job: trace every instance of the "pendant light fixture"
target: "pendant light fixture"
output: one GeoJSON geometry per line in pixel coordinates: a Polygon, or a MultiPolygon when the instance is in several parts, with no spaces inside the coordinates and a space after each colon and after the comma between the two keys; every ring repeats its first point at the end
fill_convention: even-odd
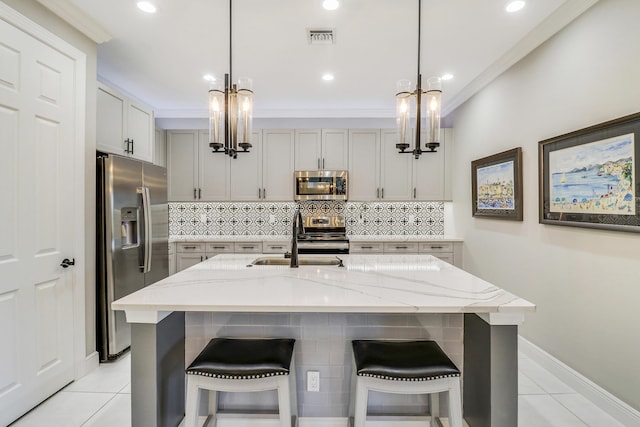
{"type": "Polygon", "coordinates": [[[224,88],[219,81],[213,84],[209,91],[209,145],[215,153],[224,153],[235,159],[238,153],[247,153],[252,146],[250,142],[252,132],[253,102],[252,80],[248,78],[239,78],[237,84],[232,83],[232,0],[229,0],[229,73],[224,75],[224,88]]]}
{"type": "Polygon", "coordinates": [[[441,94],[441,79],[437,77],[432,77],[427,80],[427,88],[423,93],[422,78],[420,71],[421,11],[421,0],[418,0],[418,60],[416,89],[411,92],[411,82],[405,79],[398,81],[396,97],[396,114],[398,141],[396,147],[400,153],[413,154],[417,160],[423,153],[435,152],[440,144],[441,94]],[[423,113],[425,114],[428,126],[428,140],[426,144],[427,150],[421,150],[421,122],[423,113]],[[406,151],[409,147],[410,133],[409,123],[414,116],[415,118],[414,150],[406,151]],[[411,114],[415,104],[415,116],[411,114]],[[425,110],[422,104],[425,99],[425,110]]]}

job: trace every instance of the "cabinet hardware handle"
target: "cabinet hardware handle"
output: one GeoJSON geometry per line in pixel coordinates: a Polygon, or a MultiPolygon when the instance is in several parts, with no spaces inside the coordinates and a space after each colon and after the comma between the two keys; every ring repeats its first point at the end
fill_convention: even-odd
{"type": "Polygon", "coordinates": [[[382,188],[381,191],[381,198],[384,199],[384,188],[382,188]]]}
{"type": "Polygon", "coordinates": [[[130,152],[133,156],[134,152],[134,140],[132,139],[130,140],[131,144],[131,150],[130,152]]]}
{"type": "Polygon", "coordinates": [[[214,246],[211,248],[219,250],[225,249],[225,246],[214,246]]]}
{"type": "Polygon", "coordinates": [[[183,246],[183,249],[189,250],[188,249],[194,250],[197,249],[197,246],[183,246]]]}
{"type": "Polygon", "coordinates": [[[242,249],[255,249],[255,246],[241,246],[242,249]]]}
{"type": "Polygon", "coordinates": [[[380,190],[378,187],[376,190],[376,198],[380,198],[380,190]]]}
{"type": "Polygon", "coordinates": [[[266,199],[266,190],[267,189],[263,188],[263,199],[266,199]]]}
{"type": "Polygon", "coordinates": [[[414,187],[413,192],[413,198],[415,199],[417,197],[416,194],[416,187],[414,187]]]}
{"type": "Polygon", "coordinates": [[[202,263],[203,260],[204,262],[203,256],[200,257],[202,263]]]}
{"type": "Polygon", "coordinates": [[[203,198],[201,196],[201,188],[199,188],[198,191],[198,199],[199,199],[203,198]]]}
{"type": "Polygon", "coordinates": [[[322,169],[326,168],[325,167],[325,160],[323,157],[322,162],[322,169]]]}
{"type": "Polygon", "coordinates": [[[395,246],[396,249],[408,249],[408,247],[406,246],[395,246]]]}
{"type": "Polygon", "coordinates": [[[259,187],[258,192],[258,198],[261,199],[261,190],[259,187]]]}
{"type": "Polygon", "coordinates": [[[194,192],[194,196],[193,194],[194,200],[197,200],[197,190],[195,187],[193,190],[194,192]]]}
{"type": "Polygon", "coordinates": [[[320,158],[318,158],[317,161],[317,168],[320,169],[320,158]]]}
{"type": "Polygon", "coordinates": [[[284,247],[282,246],[271,246],[272,249],[281,249],[284,247]]]}
{"type": "Polygon", "coordinates": [[[430,246],[431,249],[443,249],[443,246],[430,246]]]}
{"type": "Polygon", "coordinates": [[[361,246],[362,249],[373,249],[373,247],[371,246],[361,246]]]}

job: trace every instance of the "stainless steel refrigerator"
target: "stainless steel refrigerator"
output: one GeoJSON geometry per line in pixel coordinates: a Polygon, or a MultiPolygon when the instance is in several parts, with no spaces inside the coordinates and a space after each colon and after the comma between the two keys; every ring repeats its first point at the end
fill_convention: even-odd
{"type": "Polygon", "coordinates": [[[127,295],[168,276],[168,223],[167,174],[165,168],[131,159],[113,155],[99,155],[97,159],[97,237],[96,263],[97,279],[97,345],[101,361],[116,358],[130,346],[130,326],[126,321],[124,312],[111,310],[110,306],[113,301],[127,295]]]}

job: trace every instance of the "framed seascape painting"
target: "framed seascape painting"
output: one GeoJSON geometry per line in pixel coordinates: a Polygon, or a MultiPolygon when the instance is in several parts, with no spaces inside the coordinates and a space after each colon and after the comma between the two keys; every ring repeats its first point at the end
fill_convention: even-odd
{"type": "Polygon", "coordinates": [[[477,217],[486,217],[522,221],[523,217],[522,196],[522,151],[519,147],[498,154],[472,161],[472,216],[477,217]]]}
{"type": "Polygon", "coordinates": [[[638,113],[567,134],[539,142],[539,178],[540,182],[539,219],[540,223],[605,229],[635,232],[640,232],[640,190],[637,154],[640,149],[640,113],[638,113]]]}

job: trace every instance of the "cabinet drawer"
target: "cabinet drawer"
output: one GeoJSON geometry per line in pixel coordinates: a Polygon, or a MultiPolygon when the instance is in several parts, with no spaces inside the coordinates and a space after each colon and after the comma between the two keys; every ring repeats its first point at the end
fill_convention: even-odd
{"type": "Polygon", "coordinates": [[[421,242],[419,249],[420,253],[432,253],[449,252],[453,252],[453,242],[421,242]]]}
{"type": "Polygon", "coordinates": [[[231,253],[235,252],[234,251],[234,246],[233,242],[218,242],[214,243],[207,243],[206,250],[207,254],[231,253]]]}
{"type": "Polygon", "coordinates": [[[284,253],[290,250],[290,241],[272,241],[270,242],[264,241],[262,247],[262,253],[284,253]]]}
{"type": "Polygon", "coordinates": [[[384,247],[383,242],[350,242],[349,247],[350,253],[383,253],[384,247]]]}
{"type": "Polygon", "coordinates": [[[452,253],[433,253],[433,256],[443,261],[453,265],[454,263],[454,257],[452,253]]]}
{"type": "Polygon", "coordinates": [[[176,251],[180,253],[205,252],[205,244],[203,243],[177,243],[176,251]]]}
{"type": "Polygon", "coordinates": [[[419,246],[417,242],[399,242],[395,243],[391,242],[384,242],[384,253],[418,253],[418,246],[419,246]]]}
{"type": "Polygon", "coordinates": [[[262,253],[262,242],[234,242],[234,249],[235,253],[262,253]]]}

